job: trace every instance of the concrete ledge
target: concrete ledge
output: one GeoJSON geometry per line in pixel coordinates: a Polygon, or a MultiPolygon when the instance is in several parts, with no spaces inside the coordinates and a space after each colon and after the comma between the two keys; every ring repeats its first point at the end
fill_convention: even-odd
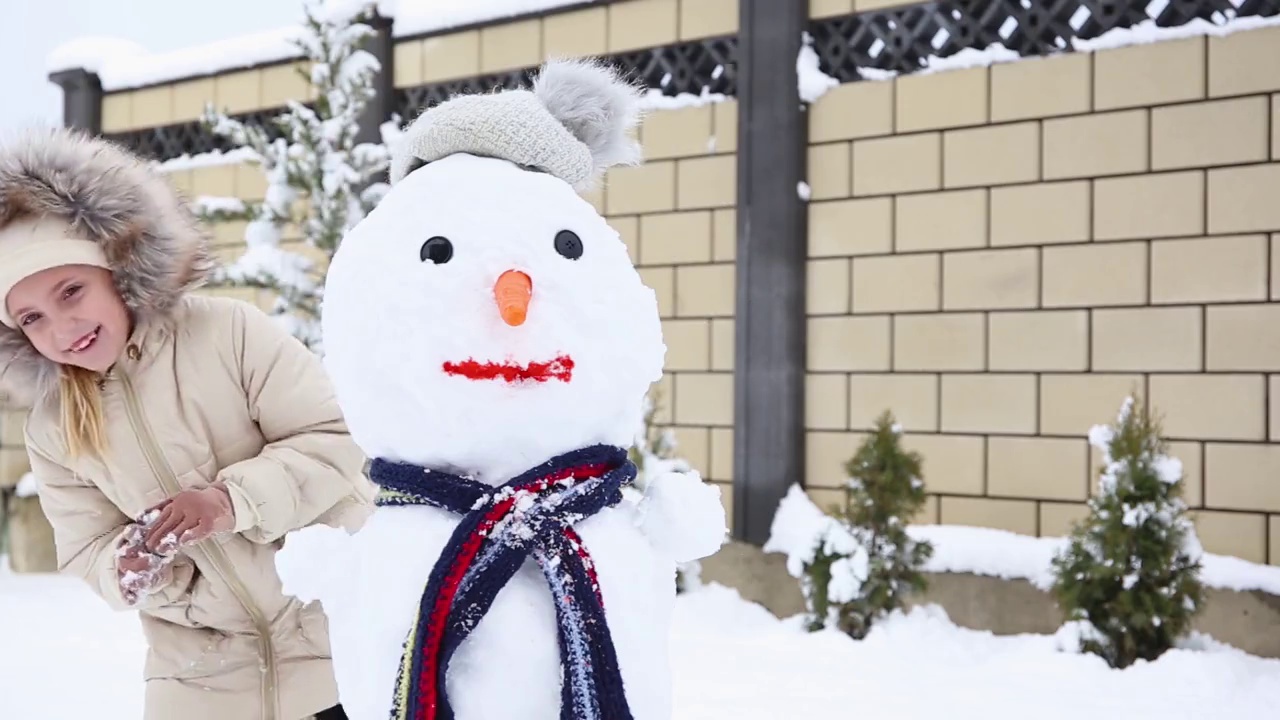
{"type": "MultiPolygon", "coordinates": [[[[928,591],[911,604],[939,604],[957,625],[1002,635],[1023,633],[1052,634],[1062,625],[1063,617],[1052,597],[1025,580],[1012,580],[966,573],[927,573],[928,591]]],[[[1220,641],[1259,657],[1280,658],[1280,598],[1261,591],[1237,591],[1209,588],[1206,605],[1193,627],[1220,641]]],[[[715,582],[736,588],[745,599],[761,604],[780,618],[805,612],[797,581],[786,572],[785,558],[778,554],[767,554],[750,544],[731,542],[714,556],[703,560],[701,576],[704,582],[715,582]]]]}

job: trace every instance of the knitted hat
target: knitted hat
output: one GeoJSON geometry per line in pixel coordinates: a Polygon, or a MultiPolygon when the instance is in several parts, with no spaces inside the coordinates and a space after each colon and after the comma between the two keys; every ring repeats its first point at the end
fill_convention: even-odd
{"type": "Polygon", "coordinates": [[[16,321],[9,315],[6,299],[13,287],[27,277],[50,268],[66,265],[87,265],[110,269],[110,265],[99,243],[73,234],[71,225],[64,220],[47,216],[27,216],[0,228],[0,322],[11,328],[16,328],[16,321]]]}
{"type": "Polygon", "coordinates": [[[507,160],[526,169],[549,173],[581,191],[592,188],[610,166],[639,164],[641,148],[630,134],[640,121],[639,89],[623,81],[614,69],[594,60],[550,60],[542,67],[531,88],[458,96],[427,110],[409,125],[392,156],[390,179],[395,184],[413,170],[457,152],[507,160]]]}

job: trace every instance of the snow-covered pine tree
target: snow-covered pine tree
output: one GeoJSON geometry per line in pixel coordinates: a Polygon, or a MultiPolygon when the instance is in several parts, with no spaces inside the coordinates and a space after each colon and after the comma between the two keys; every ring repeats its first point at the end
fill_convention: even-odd
{"type": "Polygon", "coordinates": [[[802,587],[808,601],[809,629],[814,630],[833,625],[858,640],[866,636],[875,620],[902,606],[908,594],[925,589],[921,568],[934,551],[930,543],[911,538],[906,527],[927,501],[921,476],[922,459],[917,452],[905,450],[901,444],[901,430],[888,410],[877,419],[873,430],[846,465],[845,506],[832,509],[834,517],[816,541],[812,560],[805,563],[802,587]]]}
{"type": "MultiPolygon", "coordinates": [[[[677,455],[677,442],[671,429],[660,425],[656,419],[660,410],[661,391],[655,387],[644,397],[644,408],[642,425],[638,430],[633,444],[628,452],[630,459],[637,467],[635,489],[640,493],[644,492],[651,478],[665,472],[689,472],[694,469],[687,461],[677,455]]],[[[677,566],[677,592],[681,593],[696,588],[700,583],[701,565],[697,560],[677,566]]]]}
{"type": "Polygon", "coordinates": [[[308,69],[299,69],[314,91],[311,106],[294,99],[272,122],[284,136],[272,140],[265,129],[238,121],[209,105],[202,122],[258,164],[266,176],[267,188],[262,202],[243,202],[234,198],[196,198],[196,213],[209,222],[246,221],[246,251],[237,261],[220,268],[213,281],[214,286],[259,288],[273,292],[277,299],[272,313],[289,326],[291,332],[310,347],[319,350],[319,319],[324,273],[343,236],[373,208],[388,189],[382,179],[389,163],[388,145],[397,138],[398,117],[382,125],[382,143],[357,143],[358,119],[374,95],[373,81],[380,67],[376,58],[359,46],[374,31],[365,21],[374,13],[375,1],[319,4],[311,0],[304,5],[305,23],[295,42],[308,69]],[[306,254],[281,245],[287,229],[296,227],[307,248],[306,254]]]}
{"type": "Polygon", "coordinates": [[[1113,668],[1125,668],[1139,659],[1153,660],[1172,647],[1187,630],[1203,602],[1203,587],[1199,579],[1201,548],[1182,498],[1182,467],[1180,461],[1168,455],[1158,422],[1141,402],[1130,396],[1123,404],[1115,426],[1094,426],[1089,433],[1089,442],[1103,453],[1098,493],[1089,502],[1089,517],[1074,528],[1068,545],[1053,559],[1054,595],[1068,617],[1068,634],[1078,639],[1080,649],[1103,657],[1113,668]]]}

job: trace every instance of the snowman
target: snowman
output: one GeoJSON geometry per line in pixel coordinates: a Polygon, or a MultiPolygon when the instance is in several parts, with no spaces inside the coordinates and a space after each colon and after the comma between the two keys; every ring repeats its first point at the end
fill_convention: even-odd
{"type": "Polygon", "coordinates": [[[640,116],[639,91],[596,61],[548,61],[529,88],[457,97],[426,111],[408,127],[393,157],[390,192],[345,238],[327,273],[322,321],[326,362],[352,435],[371,460],[370,475],[380,488],[376,512],[356,534],[320,525],[290,534],[277,562],[287,592],[325,606],[342,704],[353,720],[666,720],[672,716],[668,639],[677,565],[711,555],[723,544],[727,529],[718,490],[693,472],[666,472],[635,490],[636,467],[626,459],[649,387],[661,377],[665,350],[654,291],[642,283],[619,236],[579,193],[595,185],[609,166],[639,163],[639,147],[631,136],[640,116]]]}

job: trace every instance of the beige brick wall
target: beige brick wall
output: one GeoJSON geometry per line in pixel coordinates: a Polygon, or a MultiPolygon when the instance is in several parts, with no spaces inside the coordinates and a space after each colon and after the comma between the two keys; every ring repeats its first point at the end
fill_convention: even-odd
{"type": "MultiPolygon", "coordinates": [[[[1156,405],[1174,454],[1185,463],[1186,493],[1208,550],[1280,565],[1280,325],[1280,204],[1274,199],[1280,183],[1280,29],[1259,29],[1220,38],[1197,38],[833,88],[810,109],[809,179],[814,191],[809,213],[807,431],[808,485],[815,498],[835,497],[844,464],[879,411],[894,410],[912,445],[924,454],[926,483],[934,499],[920,520],[1003,528],[1027,534],[1062,535],[1082,513],[1096,482],[1098,457],[1085,440],[1090,425],[1112,421],[1126,393],[1135,390],[1156,405]]],[[[812,15],[848,13],[853,0],[810,1],[812,15]]]]}

